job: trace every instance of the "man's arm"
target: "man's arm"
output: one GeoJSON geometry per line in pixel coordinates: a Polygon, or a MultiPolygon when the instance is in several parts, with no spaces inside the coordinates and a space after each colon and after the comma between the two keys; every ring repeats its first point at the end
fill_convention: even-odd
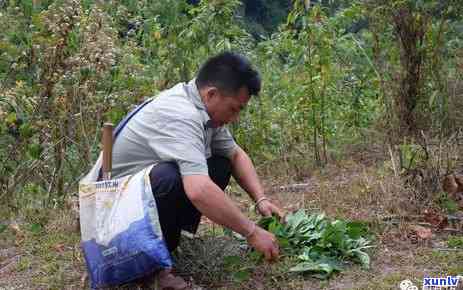
{"type": "Polygon", "coordinates": [[[203,214],[214,222],[226,227],[247,237],[247,242],[257,250],[263,253],[268,260],[273,260],[277,258],[279,253],[278,247],[275,236],[257,226],[240,212],[236,206],[214,182],[207,175],[188,175],[183,177],[183,183],[186,194],[195,207],[203,214]]]}
{"type": "Polygon", "coordinates": [[[254,201],[256,201],[265,196],[263,187],[260,182],[255,169],[251,160],[244,150],[237,146],[233,152],[230,160],[232,165],[233,175],[235,179],[239,184],[250,196],[254,201]]]}
{"type": "Polygon", "coordinates": [[[197,208],[201,212],[213,221],[245,236],[253,230],[254,225],[249,219],[245,217],[227,195],[211,180],[209,176],[203,175],[188,175],[183,177],[183,182],[185,191],[189,199],[197,208]]]}
{"type": "Polygon", "coordinates": [[[239,184],[250,196],[256,202],[262,200],[257,206],[260,213],[265,216],[269,216],[273,213],[275,213],[282,218],[284,214],[281,209],[265,198],[264,189],[260,182],[255,169],[251,160],[244,150],[242,150],[238,145],[232,154],[231,158],[231,162],[233,171],[233,175],[239,184]]]}

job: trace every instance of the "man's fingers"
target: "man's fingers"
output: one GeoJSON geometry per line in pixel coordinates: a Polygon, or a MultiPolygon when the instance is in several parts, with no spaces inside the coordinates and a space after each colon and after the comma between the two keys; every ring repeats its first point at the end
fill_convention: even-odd
{"type": "Polygon", "coordinates": [[[279,218],[283,219],[284,217],[284,213],[281,209],[274,205],[272,207],[272,211],[277,214],[279,218]]]}
{"type": "Polygon", "coordinates": [[[280,217],[281,219],[284,216],[283,211],[277,206],[269,201],[267,205],[268,206],[264,208],[263,213],[264,211],[266,216],[267,214],[272,215],[274,213],[280,217]]]}
{"type": "Polygon", "coordinates": [[[281,219],[282,217],[283,219],[284,215],[283,211],[278,208],[275,208],[275,210],[277,214],[281,219]]]}
{"type": "Polygon", "coordinates": [[[280,251],[278,240],[276,240],[274,244],[275,245],[274,249],[275,248],[276,255],[278,256],[280,251]]]}
{"type": "Polygon", "coordinates": [[[270,208],[267,206],[262,206],[262,202],[261,204],[257,206],[258,209],[261,215],[265,217],[271,217],[272,213],[272,208],[270,208]]]}
{"type": "Polygon", "coordinates": [[[265,252],[264,250],[264,255],[266,260],[269,261],[272,259],[272,255],[271,250],[269,251],[270,250],[266,250],[265,252]]]}
{"type": "Polygon", "coordinates": [[[274,253],[274,259],[277,260],[278,260],[279,256],[279,249],[277,248],[274,253]]]}
{"type": "Polygon", "coordinates": [[[271,252],[272,259],[270,260],[274,261],[278,259],[279,254],[279,250],[277,245],[276,244],[272,247],[271,252]]]}
{"type": "Polygon", "coordinates": [[[273,261],[277,259],[278,259],[279,251],[279,246],[278,241],[275,236],[272,236],[272,242],[270,250],[272,259],[271,260],[273,261]]]}
{"type": "Polygon", "coordinates": [[[277,259],[278,259],[279,254],[279,250],[278,243],[277,242],[273,242],[264,252],[265,259],[268,261],[274,261],[277,259]]]}

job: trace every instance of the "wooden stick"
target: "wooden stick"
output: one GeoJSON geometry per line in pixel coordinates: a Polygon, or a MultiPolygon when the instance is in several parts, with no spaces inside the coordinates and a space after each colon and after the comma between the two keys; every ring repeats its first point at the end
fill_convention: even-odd
{"type": "Polygon", "coordinates": [[[102,166],[103,176],[103,180],[107,180],[111,179],[112,163],[112,148],[113,142],[112,138],[113,130],[114,125],[111,123],[104,123],[102,131],[103,154],[103,162],[102,166]]]}

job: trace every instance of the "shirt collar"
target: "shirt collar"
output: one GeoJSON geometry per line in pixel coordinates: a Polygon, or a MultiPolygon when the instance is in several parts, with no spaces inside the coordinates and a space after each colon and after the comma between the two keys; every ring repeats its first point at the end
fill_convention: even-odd
{"type": "Polygon", "coordinates": [[[213,128],[212,121],[209,116],[207,112],[206,107],[201,97],[195,81],[197,80],[195,78],[191,80],[186,84],[186,90],[188,95],[197,109],[200,111],[203,117],[203,122],[206,129],[209,128],[213,128]]]}

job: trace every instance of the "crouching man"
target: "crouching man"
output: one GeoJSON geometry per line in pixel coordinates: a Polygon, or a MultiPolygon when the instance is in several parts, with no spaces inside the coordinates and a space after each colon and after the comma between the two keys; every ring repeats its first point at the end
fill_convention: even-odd
{"type": "MultiPolygon", "coordinates": [[[[247,104],[252,96],[259,93],[261,85],[260,77],[245,57],[234,53],[226,52],[209,59],[203,65],[194,79],[187,83],[181,83],[161,93],[133,116],[115,140],[113,151],[113,177],[119,177],[137,172],[155,163],[150,173],[150,178],[153,194],[157,204],[161,229],[169,251],[173,251],[179,244],[181,230],[196,232],[201,216],[204,215],[214,222],[230,229],[246,237],[248,244],[264,255],[267,260],[275,260],[279,254],[279,247],[275,236],[259,227],[245,216],[224,192],[232,174],[240,185],[256,203],[258,211],[265,216],[276,214],[282,217],[282,211],[267,198],[250,158],[235,142],[225,125],[238,120],[240,112],[247,104]]],[[[186,284],[180,277],[175,277],[168,271],[164,271],[159,274],[161,288],[186,289],[186,284]]]]}

